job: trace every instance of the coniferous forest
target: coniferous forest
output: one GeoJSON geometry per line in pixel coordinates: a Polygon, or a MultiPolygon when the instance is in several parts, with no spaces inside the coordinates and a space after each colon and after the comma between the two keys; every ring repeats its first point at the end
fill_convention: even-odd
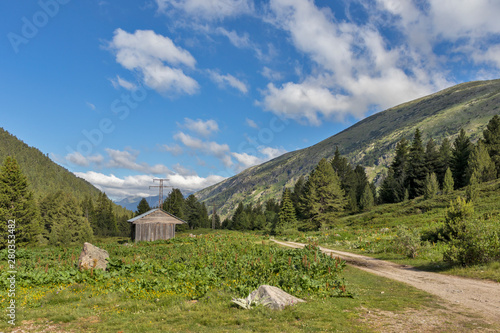
{"type": "MultiPolygon", "coordinates": [[[[471,201],[474,197],[474,187],[479,183],[496,179],[500,173],[500,116],[494,116],[483,131],[483,137],[475,143],[471,142],[464,130],[459,131],[452,142],[445,138],[439,145],[432,139],[424,143],[420,129],[416,130],[411,141],[404,138],[397,143],[393,160],[379,186],[369,180],[362,166],[350,164],[337,147],[334,157],[329,161],[323,158],[307,177],[300,177],[292,188],[284,188],[281,200],[273,199],[254,205],[238,204],[232,216],[222,220],[217,214],[213,215],[209,208],[192,194],[185,199],[180,189],[172,189],[161,208],[188,223],[178,229],[210,228],[214,224],[216,228],[235,230],[261,230],[267,233],[278,235],[289,229],[303,231],[315,230],[333,225],[337,217],[369,211],[374,205],[402,202],[422,196],[427,199],[442,194],[446,194],[455,189],[466,188],[467,200],[471,201]]],[[[133,214],[117,207],[102,191],[95,196],[89,194],[78,197],[64,190],[55,190],[36,197],[15,158],[9,156],[4,161],[0,171],[0,218],[4,220],[15,219],[22,222],[18,226],[20,243],[64,244],[88,240],[95,236],[130,236],[130,226],[127,221],[133,214]]],[[[147,212],[150,208],[146,200],[140,200],[135,216],[147,212]]]]}

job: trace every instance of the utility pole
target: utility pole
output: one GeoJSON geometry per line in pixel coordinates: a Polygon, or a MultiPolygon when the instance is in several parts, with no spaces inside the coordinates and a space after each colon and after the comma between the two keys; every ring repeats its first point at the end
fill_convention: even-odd
{"type": "Polygon", "coordinates": [[[171,186],[162,185],[164,181],[168,181],[170,179],[153,179],[153,182],[158,181],[159,181],[160,184],[157,186],[149,186],[150,190],[152,188],[158,188],[159,190],[159,202],[158,207],[160,210],[163,202],[163,189],[171,186]]]}

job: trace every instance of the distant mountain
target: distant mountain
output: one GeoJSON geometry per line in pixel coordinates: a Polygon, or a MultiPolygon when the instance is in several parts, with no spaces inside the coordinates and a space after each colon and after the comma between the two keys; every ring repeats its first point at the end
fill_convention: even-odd
{"type": "Polygon", "coordinates": [[[321,158],[332,159],[337,145],[343,156],[347,156],[352,163],[364,166],[371,179],[379,180],[392,160],[396,143],[404,137],[411,140],[416,128],[421,128],[424,143],[431,137],[439,144],[446,137],[451,138],[459,132],[460,128],[464,128],[473,141],[482,136],[483,129],[489,120],[496,114],[500,114],[500,80],[463,83],[428,96],[383,111],[366,118],[347,129],[310,147],[301,150],[290,152],[265,163],[250,168],[224,181],[197,192],[196,197],[210,206],[215,205],[218,209],[218,213],[223,217],[228,215],[235,209],[238,202],[251,203],[261,202],[270,198],[280,197],[284,186],[292,186],[301,175],[307,175],[317,164],[321,158]]]}
{"type": "MultiPolygon", "coordinates": [[[[87,195],[95,198],[101,191],[95,187],[84,179],[78,177],[63,167],[54,162],[46,155],[36,148],[28,146],[28,145],[2,128],[0,128],[0,164],[3,164],[4,159],[8,156],[13,156],[19,164],[23,173],[27,176],[31,190],[33,190],[35,197],[39,198],[58,190],[62,190],[73,195],[80,200],[84,199],[87,195]]],[[[123,208],[116,206],[117,212],[124,213],[123,208]]]]}
{"type": "MultiPolygon", "coordinates": [[[[139,203],[142,199],[143,198],[139,196],[137,197],[128,197],[116,202],[115,203],[127,209],[135,212],[139,203]]],[[[159,196],[151,196],[146,198],[147,201],[150,206],[150,207],[154,207],[158,206],[158,202],[159,196]]]]}

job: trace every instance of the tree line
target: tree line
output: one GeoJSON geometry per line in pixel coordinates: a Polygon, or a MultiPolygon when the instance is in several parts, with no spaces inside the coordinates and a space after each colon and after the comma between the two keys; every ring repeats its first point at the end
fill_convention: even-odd
{"type": "MultiPolygon", "coordinates": [[[[91,241],[94,236],[128,236],[130,232],[130,227],[127,221],[131,216],[122,210],[118,210],[106,194],[101,192],[94,198],[87,196],[82,200],[78,200],[72,193],[59,190],[50,193],[40,198],[36,199],[29,187],[28,179],[23,173],[16,159],[7,155],[0,169],[0,220],[2,235],[7,235],[7,220],[15,220],[16,224],[15,234],[16,244],[36,243],[61,245],[76,242],[91,241]]],[[[0,240],[0,248],[4,248],[7,243],[7,238],[3,236],[0,240]]]]}
{"type": "MultiPolygon", "coordinates": [[[[162,209],[187,222],[187,225],[177,225],[175,230],[179,231],[187,229],[206,228],[210,228],[212,225],[212,220],[209,216],[205,203],[201,203],[197,200],[196,196],[192,194],[185,198],[180,189],[174,188],[168,195],[164,202],[162,204],[162,209]]],[[[147,212],[152,209],[146,199],[142,198],[137,207],[135,214],[137,216],[147,212]]],[[[220,218],[216,215],[216,225],[220,225],[220,218]]]]}
{"type": "Polygon", "coordinates": [[[272,199],[263,204],[254,206],[239,204],[233,216],[222,223],[223,228],[242,230],[261,229],[278,235],[287,229],[316,230],[333,222],[337,216],[365,211],[379,204],[400,202],[422,196],[427,200],[439,194],[447,194],[455,189],[466,188],[467,200],[472,200],[475,195],[474,189],[476,184],[496,179],[500,176],[500,117],[494,116],[489,122],[483,132],[483,138],[473,145],[463,128],[453,142],[445,138],[439,147],[432,138],[424,145],[420,130],[416,129],[412,141],[403,138],[396,145],[394,158],[378,189],[374,183],[369,181],[364,169],[361,165],[352,166],[346,157],[342,157],[337,146],[333,160],[322,159],[311,173],[306,177],[301,176],[292,188],[285,188],[280,203],[272,199]]]}

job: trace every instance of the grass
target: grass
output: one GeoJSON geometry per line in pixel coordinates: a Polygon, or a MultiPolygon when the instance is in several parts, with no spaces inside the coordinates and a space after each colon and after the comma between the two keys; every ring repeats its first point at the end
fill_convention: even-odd
{"type": "MultiPolygon", "coordinates": [[[[327,257],[319,257],[318,262],[313,261],[313,255],[308,253],[309,260],[314,263],[306,270],[297,266],[289,267],[288,260],[303,259],[303,253],[281,248],[256,235],[222,231],[213,232],[201,231],[205,235],[196,239],[181,234],[175,241],[144,243],[124,247],[122,239],[101,239],[99,246],[108,250],[114,263],[114,268],[105,273],[74,273],[70,280],[61,280],[76,263],[74,254],[82,249],[79,244],[65,249],[46,247],[26,249],[21,254],[22,264],[18,269],[24,278],[33,277],[33,283],[19,283],[16,319],[19,328],[29,331],[41,330],[51,326],[53,330],[83,332],[151,332],[155,331],[190,332],[267,332],[331,331],[346,332],[372,332],[371,323],[365,320],[366,313],[383,313],[387,312],[403,314],[407,311],[433,311],[443,309],[437,298],[404,284],[366,273],[351,267],[346,267],[331,279],[343,278],[345,287],[353,297],[338,297],[312,284],[292,293],[308,301],[279,311],[273,311],[260,306],[250,310],[241,309],[231,302],[232,297],[246,296],[250,290],[242,287],[249,283],[280,284],[272,273],[261,276],[259,281],[253,281],[245,265],[232,264],[228,257],[234,258],[232,249],[239,249],[239,260],[243,261],[245,255],[260,254],[265,267],[277,269],[280,276],[306,274],[310,269],[311,279],[319,279],[327,273],[321,264],[333,265],[334,260],[327,257]],[[200,281],[201,285],[207,287],[203,292],[189,284],[192,275],[198,276],[208,268],[201,263],[214,260],[213,254],[203,247],[218,238],[225,240],[216,244],[228,266],[217,274],[219,281],[225,281],[223,275],[231,276],[238,271],[243,272],[237,284],[211,284],[206,281],[200,281]],[[181,265],[173,271],[164,270],[174,263],[180,263],[181,257],[185,266],[194,268],[180,278],[181,265]],[[175,276],[183,287],[171,289],[169,276],[175,276]],[[42,275],[53,280],[45,281],[34,271],[48,271],[42,275]],[[117,261],[123,259],[126,263],[117,271],[117,261]],[[272,266],[266,253],[273,253],[272,266]],[[286,260],[279,262],[281,250],[286,260]],[[155,280],[161,281],[158,285],[151,282],[155,280]],[[169,257],[164,256],[165,252],[171,253],[169,257]],[[200,249],[197,253],[192,246],[200,249]]],[[[3,314],[0,324],[0,331],[8,332],[12,330],[3,314]]],[[[5,308],[7,300],[6,292],[0,292],[1,306],[5,308]]]]}
{"type": "MultiPolygon", "coordinates": [[[[307,303],[287,308],[283,311],[273,311],[260,307],[250,310],[243,310],[231,303],[232,294],[225,291],[213,290],[196,301],[177,296],[168,296],[157,299],[131,299],[124,293],[116,292],[103,295],[93,296],[92,292],[81,285],[71,285],[58,293],[53,291],[46,294],[42,301],[43,306],[32,308],[24,308],[19,311],[19,324],[22,320],[33,322],[48,322],[67,331],[72,330],[79,332],[143,332],[162,331],[185,332],[227,332],[232,331],[251,332],[280,331],[293,332],[306,331],[371,332],[370,325],[361,322],[362,314],[368,311],[390,311],[403,312],[409,309],[419,309],[426,308],[437,309],[441,307],[436,298],[411,287],[349,267],[345,270],[344,275],[350,287],[357,295],[353,298],[331,298],[307,299],[307,303]]],[[[0,329],[8,331],[8,326],[2,321],[0,329]]]]}
{"type": "MultiPolygon", "coordinates": [[[[443,225],[447,208],[452,200],[459,196],[466,196],[463,190],[454,192],[448,195],[440,195],[432,199],[426,200],[420,197],[410,201],[394,204],[386,204],[378,206],[367,212],[340,217],[335,223],[322,231],[305,233],[291,232],[283,237],[286,240],[318,244],[325,247],[348,251],[402,264],[414,266],[418,269],[465,277],[490,280],[500,282],[500,262],[494,262],[466,267],[459,267],[451,265],[443,261],[443,253],[447,247],[447,243],[439,239],[438,234],[443,225]],[[398,226],[405,226],[412,230],[417,230],[421,237],[420,248],[415,258],[409,258],[402,253],[395,242],[398,226]]],[[[478,196],[474,203],[474,218],[483,220],[493,229],[500,233],[500,179],[479,185],[478,196]]]]}

